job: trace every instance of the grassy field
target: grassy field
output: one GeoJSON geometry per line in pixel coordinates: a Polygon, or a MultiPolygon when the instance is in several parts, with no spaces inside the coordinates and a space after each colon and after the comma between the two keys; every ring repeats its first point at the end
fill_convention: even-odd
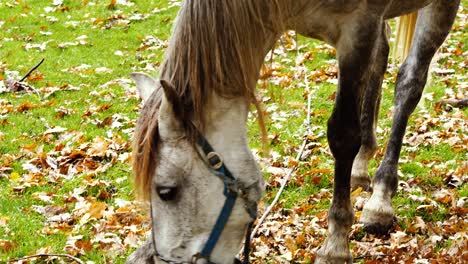
{"type": "MultiPolygon", "coordinates": [[[[0,3],[0,262],[40,253],[66,253],[92,263],[121,263],[143,241],[149,230],[149,217],[141,203],[134,201],[130,163],[130,143],[140,103],[128,74],[135,71],[146,72],[156,76],[180,1],[159,0],[137,1],[43,1],[8,1],[0,3]],[[44,57],[45,62],[24,81],[32,87],[21,86],[18,91],[10,91],[3,81],[18,80],[44,57]]],[[[254,242],[252,258],[258,263],[310,262],[326,233],[326,214],[331,198],[333,161],[326,140],[326,121],[332,109],[337,75],[335,53],[331,47],[290,33],[282,37],[276,46],[272,62],[267,58],[258,87],[268,118],[268,132],[271,155],[266,155],[262,147],[255,113],[249,117],[249,133],[252,148],[257,155],[269,186],[260,210],[271,201],[298,151],[306,132],[307,94],[312,96],[311,133],[306,153],[279,203],[254,242]]],[[[393,201],[398,217],[394,233],[378,237],[363,234],[359,225],[352,226],[352,250],[357,262],[368,263],[426,260],[439,262],[464,261],[467,237],[468,153],[467,110],[449,107],[440,103],[441,99],[467,98],[468,94],[467,77],[467,9],[462,9],[458,17],[453,33],[441,50],[429,85],[409,124],[400,164],[401,186],[393,201]]],[[[370,167],[370,174],[374,173],[383,155],[391,124],[394,83],[397,70],[396,64],[392,62],[386,75],[378,132],[380,148],[370,167]]],[[[357,217],[370,193],[358,190],[353,195],[357,217]]]]}

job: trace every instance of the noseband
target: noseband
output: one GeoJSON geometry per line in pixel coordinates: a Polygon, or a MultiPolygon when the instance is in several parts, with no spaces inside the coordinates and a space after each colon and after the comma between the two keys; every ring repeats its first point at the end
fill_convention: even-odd
{"type": "MultiPolygon", "coordinates": [[[[248,191],[251,186],[246,186],[241,183],[238,178],[234,177],[224,163],[221,157],[213,148],[202,134],[198,132],[197,144],[203,152],[199,154],[207,160],[207,166],[213,174],[222,180],[224,184],[224,188],[223,193],[226,199],[208,239],[203,248],[200,252],[193,255],[190,262],[179,262],[168,259],[158,253],[154,233],[154,228],[152,228],[153,245],[155,253],[154,256],[165,262],[173,264],[195,264],[200,260],[205,260],[207,264],[215,264],[209,260],[212,253],[228,221],[234,207],[236,201],[239,196],[244,200],[244,207],[252,219],[249,223],[245,236],[244,251],[243,249],[244,260],[235,259],[234,264],[249,264],[250,243],[250,239],[252,227],[257,215],[257,202],[248,199],[248,191]]],[[[151,210],[151,217],[153,222],[152,208],[151,210]]],[[[253,183],[257,184],[258,182],[253,183]]]]}

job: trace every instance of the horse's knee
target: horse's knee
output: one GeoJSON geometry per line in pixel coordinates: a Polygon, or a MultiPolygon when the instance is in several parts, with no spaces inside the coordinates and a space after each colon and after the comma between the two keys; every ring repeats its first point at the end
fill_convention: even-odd
{"type": "Polygon", "coordinates": [[[330,148],[333,155],[337,160],[353,160],[357,154],[361,145],[361,135],[360,131],[359,122],[357,119],[353,121],[353,116],[342,118],[338,118],[334,115],[328,120],[328,131],[327,135],[330,148]]]}
{"type": "Polygon", "coordinates": [[[426,83],[428,74],[428,67],[422,67],[418,65],[414,58],[408,58],[402,66],[398,74],[396,83],[395,98],[395,102],[397,107],[401,107],[405,106],[412,110],[416,107],[422,95],[424,87],[426,83]]]}

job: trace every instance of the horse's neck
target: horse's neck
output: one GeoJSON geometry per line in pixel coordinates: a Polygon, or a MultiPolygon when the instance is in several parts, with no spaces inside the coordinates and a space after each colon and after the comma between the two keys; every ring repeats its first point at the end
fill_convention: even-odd
{"type": "MultiPolygon", "coordinates": [[[[218,142],[222,145],[224,143],[241,143],[247,146],[247,132],[246,125],[250,102],[247,95],[231,98],[219,96],[213,91],[204,110],[205,117],[204,122],[205,133],[208,140],[212,139],[213,142],[220,141],[224,142],[218,142]]],[[[250,51],[252,66],[255,70],[246,74],[250,75],[248,81],[244,84],[253,87],[246,90],[254,90],[256,85],[261,66],[267,53],[273,46],[280,33],[271,31],[261,37],[261,41],[252,44],[251,48],[253,52],[250,51]]],[[[229,72],[231,75],[236,74],[242,75],[244,73],[226,68],[225,72],[229,72]]],[[[241,77],[232,76],[235,79],[241,79],[241,77]]]]}
{"type": "Polygon", "coordinates": [[[237,143],[247,144],[247,133],[246,124],[248,112],[248,102],[243,98],[226,98],[215,96],[213,96],[205,109],[205,123],[204,132],[205,136],[216,149],[217,145],[221,148],[237,143]],[[242,139],[242,142],[238,141],[242,139]]]}
{"type": "Polygon", "coordinates": [[[204,130],[204,135],[213,147],[220,155],[224,161],[225,165],[229,168],[234,176],[239,178],[245,185],[250,185],[261,178],[261,173],[249,148],[248,141],[246,124],[249,107],[249,103],[243,98],[228,99],[219,97],[213,99],[211,104],[214,104],[208,112],[204,130]]]}

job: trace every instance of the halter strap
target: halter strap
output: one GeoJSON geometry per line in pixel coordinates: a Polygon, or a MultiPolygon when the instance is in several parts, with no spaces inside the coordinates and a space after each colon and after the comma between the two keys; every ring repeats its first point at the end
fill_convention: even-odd
{"type": "MultiPolygon", "coordinates": [[[[206,243],[201,252],[193,256],[197,259],[206,259],[209,263],[210,257],[221,235],[224,228],[228,221],[231,214],[240,190],[238,179],[234,177],[230,171],[225,165],[220,155],[216,153],[205,137],[199,134],[197,143],[203,151],[207,159],[209,166],[214,170],[216,175],[222,179],[224,184],[224,190],[223,192],[226,198],[224,204],[213,228],[206,243]]],[[[244,263],[248,263],[248,255],[244,255],[244,263]]],[[[250,244],[250,234],[246,235],[246,241],[248,235],[250,244]]],[[[254,221],[254,217],[252,221],[254,221]]]]}
{"type": "Polygon", "coordinates": [[[237,194],[233,192],[227,191],[226,184],[224,193],[226,197],[226,199],[222,209],[211,232],[207,241],[201,252],[195,255],[195,264],[197,259],[205,259],[210,262],[210,257],[223,231],[225,226],[228,221],[231,214],[237,198],[237,194]]]}
{"type": "MultiPolygon", "coordinates": [[[[239,194],[245,195],[247,188],[241,184],[237,178],[233,176],[229,169],[225,165],[220,155],[216,152],[203,135],[199,134],[197,141],[198,146],[201,148],[206,159],[209,167],[215,175],[219,177],[223,181],[224,187],[223,193],[226,198],[223,207],[220,212],[213,228],[203,249],[198,253],[193,256],[191,262],[176,262],[166,259],[157,252],[154,230],[152,230],[153,244],[155,252],[154,256],[165,262],[170,263],[182,264],[189,263],[197,263],[198,260],[204,259],[209,264],[215,264],[210,261],[211,255],[228,221],[234,207],[236,201],[239,194]]],[[[245,204],[245,208],[252,220],[248,225],[245,237],[244,252],[243,250],[244,258],[242,262],[236,258],[234,263],[248,264],[249,262],[250,242],[251,230],[257,215],[257,210],[256,203],[246,199],[245,204]]],[[[153,213],[151,208],[151,217],[153,220],[153,213]]]]}

